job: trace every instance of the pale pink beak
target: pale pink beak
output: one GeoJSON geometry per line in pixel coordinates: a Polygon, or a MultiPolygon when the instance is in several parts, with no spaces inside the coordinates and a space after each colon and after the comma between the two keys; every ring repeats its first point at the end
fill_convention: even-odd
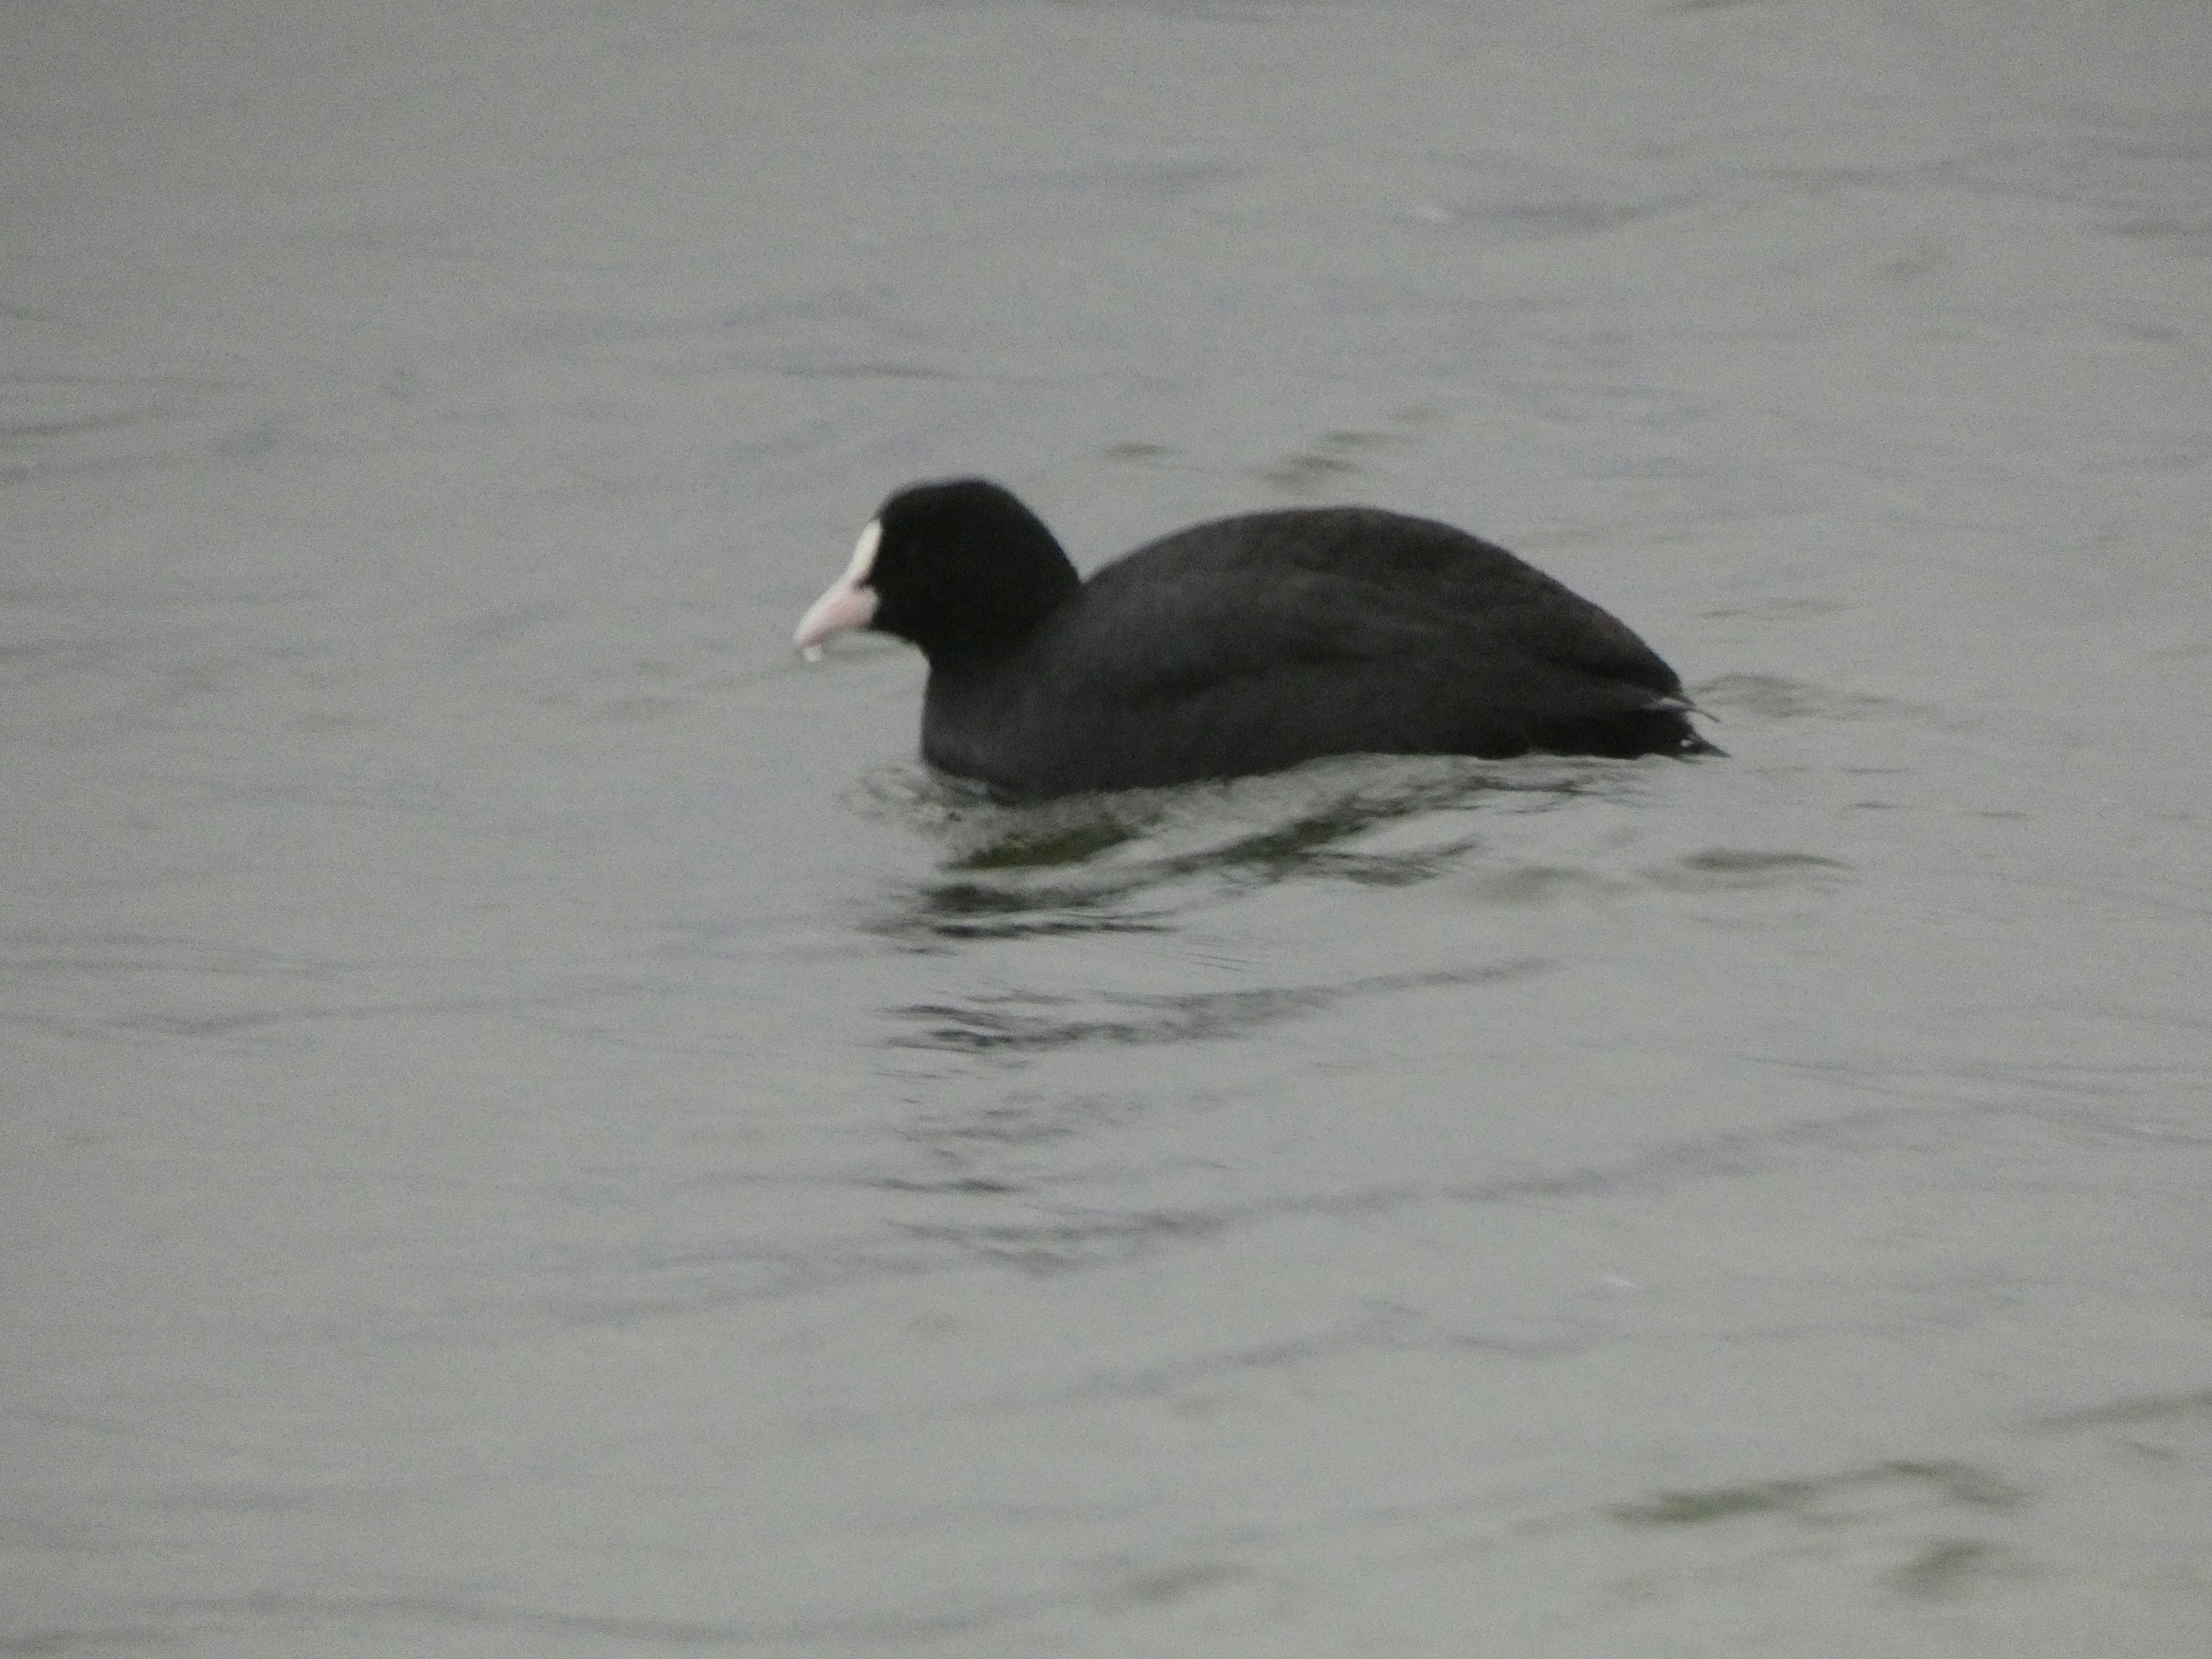
{"type": "Polygon", "coordinates": [[[836,635],[867,626],[879,605],[877,591],[866,586],[883,534],[880,520],[872,520],[862,531],[848,569],[817,599],[803,617],[794,635],[794,643],[810,660],[818,659],[823,643],[836,635]]]}

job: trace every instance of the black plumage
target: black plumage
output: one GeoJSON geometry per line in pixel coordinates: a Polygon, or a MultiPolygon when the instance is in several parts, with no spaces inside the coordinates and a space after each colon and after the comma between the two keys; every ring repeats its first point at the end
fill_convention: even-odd
{"type": "Polygon", "coordinates": [[[931,764],[1017,795],[1042,796],[1268,772],[1321,756],[1352,752],[1451,753],[1500,758],[1535,751],[1619,757],[1720,753],[1693,730],[1679,677],[1625,624],[1505,550],[1447,525],[1360,506],[1263,512],[1198,524],[1135,550],[1082,581],[1048,527],[1000,485],[968,479],[910,486],[886,501],[844,580],[824,594],[799,629],[803,646],[856,624],[910,640],[929,659],[921,751],[931,764]]]}

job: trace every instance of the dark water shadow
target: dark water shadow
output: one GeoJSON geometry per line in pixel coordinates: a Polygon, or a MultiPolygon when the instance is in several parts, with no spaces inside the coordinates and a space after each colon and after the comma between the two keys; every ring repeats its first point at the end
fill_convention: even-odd
{"type": "Polygon", "coordinates": [[[1783,1528],[1769,1547],[1795,1548],[1806,1533],[1833,1534],[1858,1528],[1887,1535],[1906,1531],[1911,1553],[1882,1576],[1888,1593],[1912,1602],[1954,1601],[1990,1587],[1996,1581],[2038,1576],[2034,1565],[2006,1546],[1965,1531],[1910,1536],[1933,1522],[1948,1528],[1979,1529],[2035,1501],[2032,1491],[1994,1469],[1959,1458],[1903,1458],[1826,1474],[1758,1480],[1711,1488],[1668,1492],[1611,1507],[1604,1513],[1613,1523],[1636,1529],[1699,1528],[1724,1522],[1783,1528]]]}
{"type": "Polygon", "coordinates": [[[1614,1505],[1608,1514],[1622,1525],[1648,1528],[1705,1524],[1746,1516],[1782,1513],[1801,1521],[1832,1524],[1840,1518],[1834,1508],[1839,1499],[1887,1488],[1911,1490],[1936,1500],[1979,1509],[2008,1509],[2027,1503],[2029,1494],[2018,1485],[1991,1471],[1960,1460],[1896,1460],[1823,1475],[1762,1480],[1711,1488],[1659,1492],[1645,1499],[1614,1505]]]}
{"type": "Polygon", "coordinates": [[[1413,886],[1461,868],[1482,848],[1467,815],[1487,810],[1543,811],[1634,790],[1637,763],[1551,759],[1492,763],[1451,757],[1358,757],[1327,761],[1268,777],[1082,796],[1038,804],[1005,805],[958,783],[902,767],[866,779],[853,798],[857,811],[905,823],[944,848],[938,877],[896,892],[862,924],[867,931],[914,950],[943,950],[966,940],[1170,930],[1183,910],[1285,880],[1322,880],[1381,887],[1413,886]],[[1421,839],[1419,820],[1435,817],[1433,839],[1421,839]],[[1389,845],[1364,845],[1392,830],[1389,845]]]}
{"type": "Polygon", "coordinates": [[[0,374],[0,481],[15,486],[68,477],[175,465],[188,460],[256,454],[276,443],[276,428],[246,407],[247,387],[243,382],[204,376],[151,374],[131,376],[0,374]]]}

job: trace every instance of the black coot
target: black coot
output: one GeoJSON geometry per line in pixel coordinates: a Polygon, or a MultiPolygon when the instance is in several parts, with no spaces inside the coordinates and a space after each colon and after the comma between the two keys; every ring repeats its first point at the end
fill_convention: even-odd
{"type": "Polygon", "coordinates": [[[1322,756],[1364,751],[1510,757],[1534,751],[1617,757],[1721,753],[1694,731],[1678,675],[1620,621],[1503,550],[1447,525],[1363,507],[1263,512],[1199,524],[1130,552],[1083,582],[1048,527],[1008,490],[981,479],[920,483],[895,493],[863,532],[849,568],[808,611],[794,637],[810,654],[834,634],[866,626],[911,641],[929,660],[921,745],[928,763],[1010,793],[1032,797],[1262,773],[1322,756]]]}

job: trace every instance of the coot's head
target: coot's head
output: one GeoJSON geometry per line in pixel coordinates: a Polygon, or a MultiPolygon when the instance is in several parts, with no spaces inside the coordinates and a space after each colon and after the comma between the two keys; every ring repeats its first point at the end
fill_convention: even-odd
{"type": "Polygon", "coordinates": [[[909,486],[892,495],[863,531],[847,572],[807,611],[794,635],[795,644],[811,653],[838,633],[865,627],[890,634],[918,645],[933,665],[988,659],[1014,647],[1051,611],[1079,592],[1081,580],[1048,528],[1008,490],[984,479],[961,479],[909,486]]]}

